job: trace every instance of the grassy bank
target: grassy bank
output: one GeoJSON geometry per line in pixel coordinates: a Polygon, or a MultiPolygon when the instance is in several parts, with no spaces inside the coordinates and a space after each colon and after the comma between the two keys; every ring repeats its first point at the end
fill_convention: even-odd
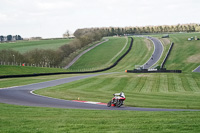
{"type": "Polygon", "coordinates": [[[173,132],[200,132],[200,112],[149,112],[127,111],[111,111],[89,110],[67,109],[41,108],[32,107],[16,106],[12,105],[0,104],[0,115],[1,113],[0,122],[0,132],[4,133],[13,132],[29,132],[33,133],[46,132],[52,133],[71,132],[116,132],[148,132],[152,133],[173,132]]]}
{"type": "MultiPolygon", "coordinates": [[[[70,67],[71,70],[78,71],[85,69],[83,70],[95,70],[107,67],[114,63],[119,57],[121,54],[115,58],[112,58],[120,52],[125,45],[127,40],[126,38],[122,37],[116,38],[112,37],[108,37],[109,41],[102,44],[98,46],[92,50],[88,52],[85,54],[70,67]]],[[[123,52],[124,53],[126,49],[127,49],[130,44],[129,42],[126,48],[123,52]]]]}

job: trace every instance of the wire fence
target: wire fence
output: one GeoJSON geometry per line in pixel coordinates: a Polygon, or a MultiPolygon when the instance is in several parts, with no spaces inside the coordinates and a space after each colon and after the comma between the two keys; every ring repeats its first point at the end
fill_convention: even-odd
{"type": "Polygon", "coordinates": [[[42,67],[51,68],[58,68],[63,69],[63,67],[59,66],[49,65],[51,64],[47,64],[43,65],[45,64],[40,64],[28,63],[24,63],[12,62],[8,62],[0,61],[0,65],[9,66],[23,66],[36,67],[40,67],[44,68],[42,67]]]}

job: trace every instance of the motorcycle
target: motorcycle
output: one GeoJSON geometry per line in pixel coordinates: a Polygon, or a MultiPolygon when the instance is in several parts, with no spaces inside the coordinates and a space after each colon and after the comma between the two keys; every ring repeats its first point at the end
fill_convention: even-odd
{"type": "Polygon", "coordinates": [[[112,99],[112,100],[107,103],[107,107],[113,106],[120,107],[123,105],[126,98],[125,99],[125,95],[122,91],[121,93],[117,93],[113,94],[114,96],[112,99]]]}

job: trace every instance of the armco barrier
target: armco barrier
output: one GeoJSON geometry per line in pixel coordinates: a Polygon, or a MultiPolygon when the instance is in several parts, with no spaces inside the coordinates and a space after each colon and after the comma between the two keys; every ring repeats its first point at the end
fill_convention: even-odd
{"type": "Polygon", "coordinates": [[[179,70],[170,70],[162,69],[155,71],[148,71],[148,69],[139,70],[133,69],[135,70],[124,70],[128,73],[180,73],[183,71],[179,70]]]}
{"type": "Polygon", "coordinates": [[[65,72],[49,73],[40,73],[32,74],[16,75],[4,75],[0,76],[0,79],[5,78],[12,78],[23,77],[27,77],[40,76],[51,75],[66,74],[78,74],[91,73],[102,72],[110,69],[116,66],[119,62],[121,60],[129,53],[132,47],[133,43],[133,39],[134,38],[130,37],[131,38],[131,42],[129,47],[127,51],[114,63],[110,66],[106,68],[98,70],[93,71],[89,71],[75,72],[65,72]]]}
{"type": "Polygon", "coordinates": [[[161,65],[161,68],[163,68],[170,53],[174,44],[173,41],[172,43],[165,58],[161,65]]]}

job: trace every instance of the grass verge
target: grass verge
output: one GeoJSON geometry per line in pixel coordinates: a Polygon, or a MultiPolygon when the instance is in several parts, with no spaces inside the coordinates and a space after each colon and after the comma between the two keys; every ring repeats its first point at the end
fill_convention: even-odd
{"type": "Polygon", "coordinates": [[[65,109],[44,108],[36,107],[30,107],[18,106],[12,105],[0,104],[0,115],[1,113],[0,122],[0,132],[4,133],[15,132],[29,132],[34,133],[47,132],[51,133],[76,132],[118,132],[116,133],[125,132],[147,132],[151,133],[182,132],[200,132],[200,112],[150,112],[128,111],[116,111],[94,110],[65,109]]]}

